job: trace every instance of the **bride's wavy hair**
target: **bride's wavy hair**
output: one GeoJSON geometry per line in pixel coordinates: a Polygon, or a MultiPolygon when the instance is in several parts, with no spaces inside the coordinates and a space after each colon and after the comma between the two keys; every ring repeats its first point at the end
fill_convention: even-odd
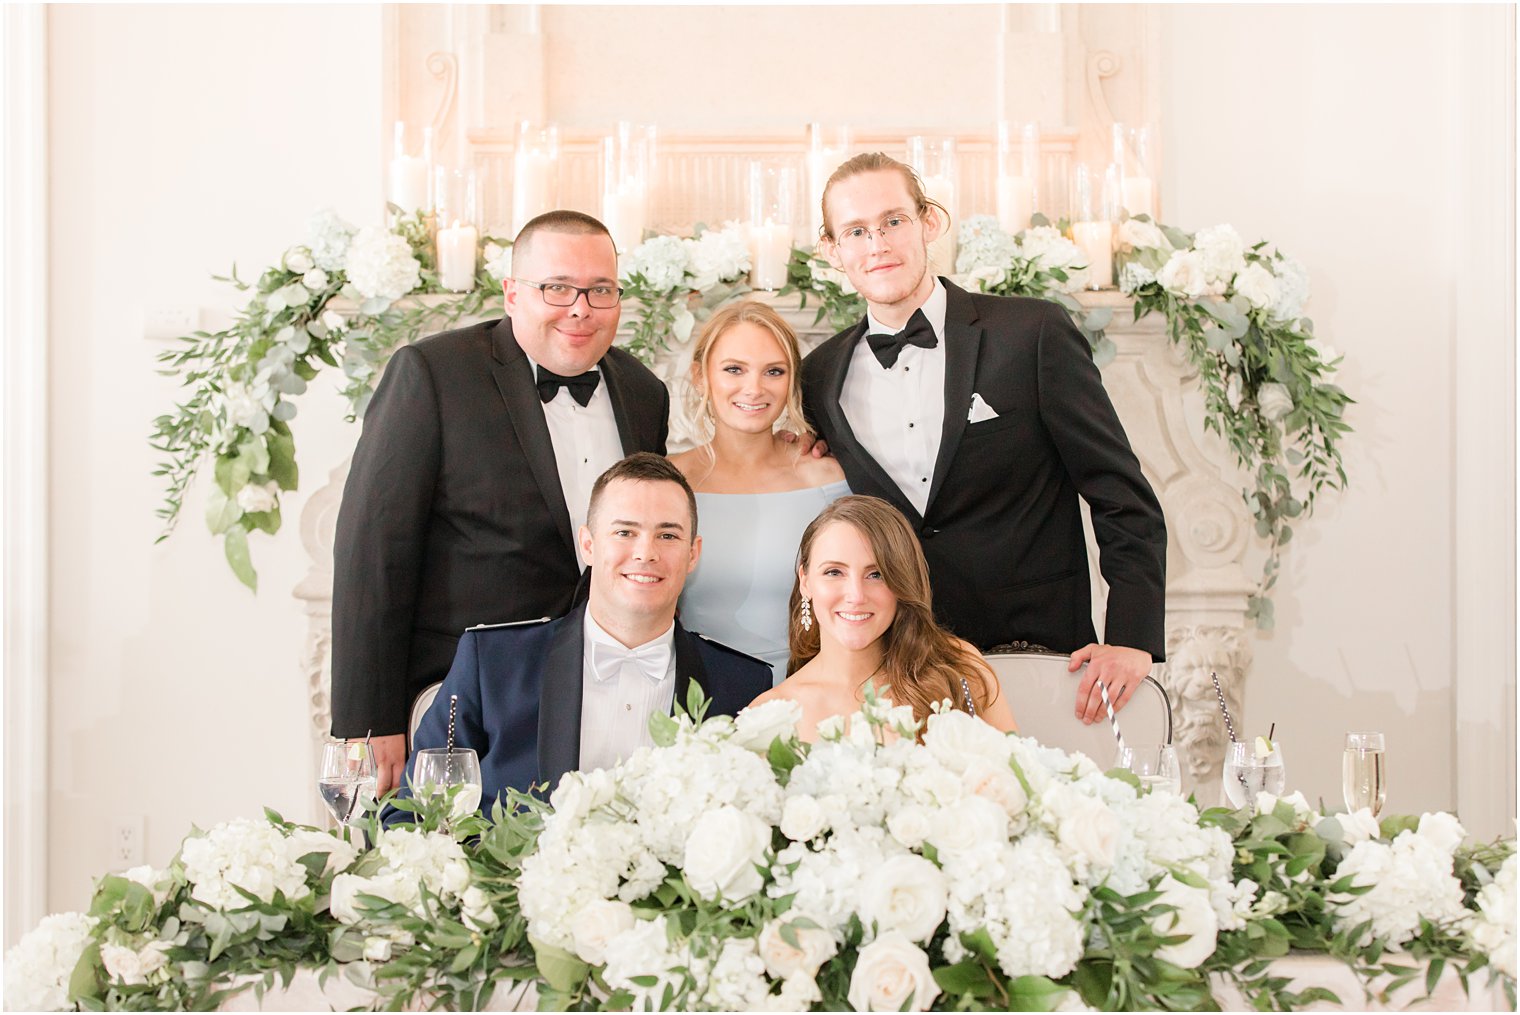
{"type": "MultiPolygon", "coordinates": [[[[804,530],[798,553],[798,566],[805,572],[810,570],[812,549],[816,537],[828,526],[836,522],[850,525],[866,539],[886,587],[896,596],[896,616],[881,637],[885,644],[882,668],[894,704],[912,706],[915,718],[923,723],[935,703],[948,697],[956,710],[967,711],[960,678],[965,677],[979,712],[997,695],[997,683],[979,653],[936,623],[934,618],[928,567],[918,540],[902,513],[883,499],[852,494],[832,502],[804,530]]],[[[794,672],[820,652],[819,624],[815,621],[807,630],[799,623],[801,584],[800,575],[795,579],[789,606],[789,673],[794,672]]]]}

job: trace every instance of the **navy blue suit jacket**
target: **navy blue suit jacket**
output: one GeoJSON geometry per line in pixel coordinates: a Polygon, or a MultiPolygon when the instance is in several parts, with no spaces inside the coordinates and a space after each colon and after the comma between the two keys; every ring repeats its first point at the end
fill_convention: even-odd
{"type": "MultiPolygon", "coordinates": [[[[460,640],[453,664],[435,700],[419,725],[403,785],[410,785],[417,749],[447,746],[450,695],[458,695],[454,746],[473,748],[480,757],[483,811],[488,814],[493,803],[508,787],[527,792],[534,785],[547,785],[546,797],[564,773],[579,768],[583,661],[584,604],[555,621],[467,630],[460,640]]],[[[685,631],[678,622],[674,632],[676,668],[675,703],[685,706],[689,685],[695,681],[710,700],[708,715],[734,715],[773,685],[771,671],[766,663],[685,631]]]]}

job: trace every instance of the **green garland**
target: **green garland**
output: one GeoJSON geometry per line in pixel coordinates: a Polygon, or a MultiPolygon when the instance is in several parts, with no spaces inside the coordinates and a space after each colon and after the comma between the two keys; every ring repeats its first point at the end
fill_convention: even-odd
{"type": "MultiPolygon", "coordinates": [[[[292,401],[325,368],[342,367],[350,419],[362,417],[378,373],[396,346],[489,312],[502,274],[487,264],[468,293],[446,292],[438,283],[426,225],[414,217],[397,219],[393,228],[417,263],[417,280],[404,301],[363,298],[339,261],[309,289],[308,248],[298,247],[251,285],[232,274],[224,280],[252,295],[232,327],[180,338],[181,347],[160,355],[164,373],[179,377],[190,394],[173,412],[157,418],[150,444],[167,457],[153,473],[166,478],[163,539],[171,532],[190,484],[209,452],[215,463],[206,519],[212,534],[221,535],[231,570],[252,589],[258,586],[247,537],[255,530],[273,534],[281,528],[280,495],[298,488],[292,401]]],[[[1338,363],[1316,350],[1311,321],[1295,314],[1285,319],[1244,291],[1247,272],[1286,273],[1287,260],[1258,244],[1240,255],[1246,270],[1212,295],[1192,296],[1159,280],[1176,258],[1199,257],[1195,237],[1141,217],[1124,228],[1150,227],[1153,246],[1129,246],[1120,252],[1121,282],[1134,296],[1135,321],[1155,312],[1166,316],[1168,333],[1198,372],[1205,399],[1204,427],[1221,435],[1251,480],[1241,493],[1267,549],[1261,584],[1249,600],[1248,617],[1265,630],[1273,625],[1271,594],[1295,520],[1312,513],[1318,494],[1346,483],[1338,442],[1350,429],[1342,416],[1351,399],[1329,379],[1338,363]]],[[[1089,341],[1100,368],[1114,358],[1115,346],[1105,333],[1112,310],[1084,307],[1075,299],[1074,248],[1038,217],[1032,230],[1010,238],[981,215],[962,224],[962,268],[982,291],[1060,302],[1089,341]]],[[[714,280],[669,266],[682,256],[667,237],[655,237],[627,256],[625,335],[619,343],[647,363],[689,338],[695,325],[718,307],[749,292],[732,263],[714,280]],[[660,275],[666,283],[653,283],[643,272],[660,275]]],[[[794,249],[782,295],[817,304],[816,320],[842,330],[864,314],[864,302],[823,259],[794,249]]],[[[719,231],[706,238],[719,244],[734,239],[719,231]]]]}

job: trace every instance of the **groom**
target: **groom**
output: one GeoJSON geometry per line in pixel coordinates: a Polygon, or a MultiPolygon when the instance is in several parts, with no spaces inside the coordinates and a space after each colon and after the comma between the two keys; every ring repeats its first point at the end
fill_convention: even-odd
{"type": "Polygon", "coordinates": [[[1103,714],[1098,679],[1121,708],[1164,650],[1165,525],[1159,503],[1140,470],[1084,340],[1059,304],[970,293],[928,272],[928,247],[949,225],[943,209],[929,202],[913,169],[879,152],[854,156],[835,171],[824,190],[822,251],[835,268],[843,271],[867,302],[867,318],[818,347],[802,363],[805,411],[845,470],[852,490],[894,503],[916,528],[930,567],[937,612],[952,631],[982,648],[1019,639],[1070,653],[1070,670],[1089,664],[1077,693],[1077,715],[1090,723],[1103,714]],[[1088,561],[1077,496],[1089,503],[1108,595],[1105,643],[1099,645],[1092,624],[1088,561]]]}
{"type": "Polygon", "coordinates": [[[453,746],[475,749],[480,758],[484,811],[509,787],[523,791],[542,783],[552,790],[566,771],[610,767],[651,743],[648,718],[686,703],[689,686],[696,684],[711,701],[709,713],[733,715],[771,686],[771,670],[766,663],[685,631],[675,618],[677,600],[700,555],[695,496],[681,472],[663,456],[640,452],[618,462],[599,477],[591,490],[587,521],[578,531],[578,549],[590,572],[589,600],[557,620],[472,628],[463,635],[447,677],[418,729],[405,783],[409,785],[418,749],[447,746],[452,725],[453,746]],[[451,721],[450,696],[457,700],[451,721]]]}

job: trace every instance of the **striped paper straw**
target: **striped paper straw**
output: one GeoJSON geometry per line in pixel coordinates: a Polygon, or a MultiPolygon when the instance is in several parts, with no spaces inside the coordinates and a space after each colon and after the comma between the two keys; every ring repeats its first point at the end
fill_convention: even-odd
{"type": "Polygon", "coordinates": [[[1118,746],[1122,750],[1125,746],[1110,698],[1103,681],[1096,680],[1101,696],[1107,712],[1107,716],[1118,746]]]}
{"type": "Polygon", "coordinates": [[[447,736],[447,753],[451,756],[454,750],[455,729],[457,710],[457,694],[451,694],[450,701],[449,722],[447,736]]]}
{"type": "Polygon", "coordinates": [[[1216,672],[1211,671],[1211,678],[1218,702],[1227,730],[1230,742],[1234,743],[1238,741],[1232,718],[1227,707],[1220,683],[1216,672]]]}

